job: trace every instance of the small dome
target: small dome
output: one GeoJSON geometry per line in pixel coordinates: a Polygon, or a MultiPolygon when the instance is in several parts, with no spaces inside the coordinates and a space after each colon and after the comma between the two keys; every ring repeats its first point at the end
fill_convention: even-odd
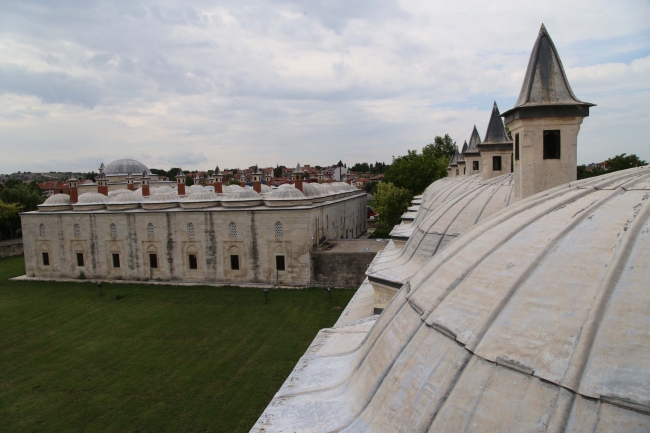
{"type": "Polygon", "coordinates": [[[203,186],[195,184],[190,186],[189,187],[188,189],[190,192],[201,191],[204,189],[203,186]]]}
{"type": "Polygon", "coordinates": [[[265,184],[262,184],[261,187],[261,191],[263,194],[265,193],[269,193],[274,190],[269,186],[265,184]]]}
{"type": "Polygon", "coordinates": [[[217,201],[221,200],[221,197],[212,191],[205,189],[200,189],[193,192],[186,198],[185,202],[198,202],[217,201]]]}
{"type": "Polygon", "coordinates": [[[126,189],[117,189],[119,190],[109,191],[108,196],[109,198],[116,195],[122,194],[126,192],[130,192],[130,190],[126,189]]]}
{"type": "Polygon", "coordinates": [[[177,202],[181,201],[181,199],[176,192],[170,189],[172,191],[168,191],[167,189],[160,188],[149,197],[148,203],[168,203],[177,202]]]}
{"type": "Polygon", "coordinates": [[[130,203],[140,203],[144,201],[141,195],[133,191],[127,190],[118,190],[122,193],[111,196],[109,193],[108,203],[119,203],[123,204],[130,203]]]}
{"type": "MultiPolygon", "coordinates": [[[[150,187],[149,192],[150,195],[154,194],[154,193],[160,189],[161,188],[154,187],[150,187]]],[[[135,193],[141,196],[142,196],[142,188],[138,188],[140,189],[135,190],[135,193]]],[[[171,191],[175,191],[173,189],[169,188],[171,191]]]]}
{"type": "Polygon", "coordinates": [[[307,198],[302,192],[294,187],[294,185],[288,184],[284,184],[277,189],[268,194],[266,198],[270,200],[299,200],[307,198]]]}
{"type": "Polygon", "coordinates": [[[50,197],[42,204],[38,205],[39,211],[49,211],[64,210],[68,210],[72,209],[70,201],[70,196],[67,194],[55,194],[50,197]]]}
{"type": "Polygon", "coordinates": [[[322,189],[318,187],[320,187],[320,185],[316,183],[315,183],[303,183],[303,192],[306,197],[313,198],[323,197],[324,196],[328,194],[322,189]]]}
{"type": "Polygon", "coordinates": [[[106,204],[108,201],[108,197],[102,194],[93,192],[89,192],[87,193],[81,194],[78,198],[76,205],[89,205],[106,204]]]}
{"type": "Polygon", "coordinates": [[[251,188],[246,188],[231,186],[229,189],[227,197],[228,200],[252,200],[261,199],[261,196],[251,188]]]}
{"type": "Polygon", "coordinates": [[[145,172],[149,175],[152,175],[151,171],[145,165],[138,161],[131,159],[119,159],[108,164],[105,168],[103,173],[107,176],[125,176],[131,173],[136,173],[141,174],[145,172]]]}

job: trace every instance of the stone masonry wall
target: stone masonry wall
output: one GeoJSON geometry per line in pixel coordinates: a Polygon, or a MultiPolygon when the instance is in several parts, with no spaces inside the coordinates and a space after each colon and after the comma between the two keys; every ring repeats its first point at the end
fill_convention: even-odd
{"type": "Polygon", "coordinates": [[[23,253],[23,243],[22,239],[15,239],[17,240],[12,240],[0,242],[0,258],[22,255],[23,253]]]}
{"type": "Polygon", "coordinates": [[[359,287],[363,282],[366,276],[365,272],[377,253],[375,250],[374,252],[343,252],[339,253],[325,252],[312,252],[310,256],[311,266],[311,283],[314,285],[341,287],[359,287]]]}

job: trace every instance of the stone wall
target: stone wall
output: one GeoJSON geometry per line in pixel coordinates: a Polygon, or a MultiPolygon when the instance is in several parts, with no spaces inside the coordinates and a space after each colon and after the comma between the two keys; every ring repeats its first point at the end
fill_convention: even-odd
{"type": "Polygon", "coordinates": [[[17,239],[13,240],[4,241],[0,242],[0,258],[22,255],[23,253],[23,243],[22,239],[17,239]]]}
{"type": "Polygon", "coordinates": [[[365,272],[377,253],[377,251],[369,252],[340,252],[338,253],[313,251],[310,256],[311,266],[311,284],[316,285],[340,287],[358,287],[362,284],[366,277],[365,272]]]}

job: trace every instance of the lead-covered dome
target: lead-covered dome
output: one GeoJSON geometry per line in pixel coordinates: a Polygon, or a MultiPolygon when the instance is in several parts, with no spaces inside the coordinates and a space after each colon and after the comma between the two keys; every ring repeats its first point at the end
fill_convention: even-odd
{"type": "Polygon", "coordinates": [[[107,206],[107,210],[118,210],[135,209],[140,207],[140,206],[145,200],[141,195],[134,191],[126,190],[120,190],[122,193],[111,196],[109,195],[107,206]]]}
{"type": "Polygon", "coordinates": [[[71,210],[72,208],[70,201],[70,196],[67,194],[54,194],[45,200],[45,202],[39,205],[38,204],[39,211],[56,211],[71,210]]]}
{"type": "Polygon", "coordinates": [[[474,226],[426,263],[398,293],[375,322],[353,324],[319,335],[258,421],[252,431],[427,431],[431,432],[482,431],[644,431],[650,430],[650,291],[647,284],[650,279],[650,167],[641,167],[559,186],[518,202],[474,226]],[[354,329],[372,325],[369,332],[354,340],[354,329]]]}
{"type": "Polygon", "coordinates": [[[105,209],[107,204],[109,200],[108,197],[103,194],[98,193],[94,192],[87,192],[79,196],[77,202],[72,204],[73,210],[96,210],[105,209]]]}
{"type": "Polygon", "coordinates": [[[149,199],[142,203],[142,207],[146,209],[164,209],[168,208],[177,207],[181,199],[176,192],[170,188],[162,187],[156,190],[155,192],[150,195],[149,199]]]}
{"type": "Polygon", "coordinates": [[[137,177],[142,175],[146,171],[148,175],[152,175],[151,171],[145,165],[140,162],[136,160],[130,159],[120,159],[110,163],[105,167],[104,174],[107,176],[125,176],[131,173],[132,175],[137,177]]]}
{"type": "Polygon", "coordinates": [[[251,188],[241,187],[232,184],[228,189],[228,192],[225,198],[222,198],[222,205],[227,207],[242,206],[252,206],[262,204],[262,196],[251,188]]]}
{"type": "Polygon", "coordinates": [[[208,189],[203,189],[199,190],[196,190],[189,195],[185,200],[181,202],[181,207],[186,208],[204,208],[211,207],[219,205],[220,200],[221,201],[222,197],[217,194],[213,191],[208,189]]]}

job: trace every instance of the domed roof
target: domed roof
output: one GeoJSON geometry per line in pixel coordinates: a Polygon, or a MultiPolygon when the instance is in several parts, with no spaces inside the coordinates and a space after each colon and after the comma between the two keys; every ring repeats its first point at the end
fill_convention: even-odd
{"type": "Polygon", "coordinates": [[[273,189],[269,186],[265,184],[261,184],[261,192],[264,193],[270,193],[273,189]]]}
{"type": "Polygon", "coordinates": [[[67,194],[54,194],[48,198],[40,205],[38,205],[39,210],[45,211],[50,210],[61,210],[72,209],[70,201],[70,196],[67,194]]]}
{"type": "Polygon", "coordinates": [[[212,191],[207,189],[194,190],[186,199],[185,202],[198,202],[217,201],[221,200],[221,197],[212,191]]]}
{"type": "Polygon", "coordinates": [[[170,189],[163,187],[157,189],[154,193],[151,194],[147,202],[148,203],[167,203],[178,202],[182,200],[175,191],[170,189]]]}
{"type": "Polygon", "coordinates": [[[294,187],[294,185],[288,184],[283,184],[278,188],[267,195],[265,199],[274,200],[297,200],[306,199],[305,195],[299,190],[294,187]]]}
{"type": "Polygon", "coordinates": [[[315,342],[260,418],[252,431],[390,431],[392,426],[408,426],[408,431],[537,431],[543,424],[542,431],[647,431],[650,426],[650,330],[648,323],[650,266],[650,167],[642,167],[562,185],[524,199],[474,226],[429,261],[401,288],[367,334],[359,338],[358,349],[338,343],[361,324],[323,335],[315,342]]]}
{"type": "Polygon", "coordinates": [[[109,192],[108,203],[118,203],[122,204],[133,203],[140,203],[144,201],[143,197],[135,191],[131,191],[127,189],[119,190],[122,193],[111,196],[109,192]]]}
{"type": "Polygon", "coordinates": [[[108,201],[108,197],[103,194],[92,192],[87,192],[79,195],[76,205],[89,205],[106,204],[108,201]]]}
{"type": "Polygon", "coordinates": [[[481,221],[486,219],[510,205],[514,195],[514,174],[508,174],[483,182],[480,175],[443,178],[434,183],[440,183],[439,195],[428,194],[419,207],[413,223],[397,225],[391,233],[391,237],[399,239],[408,238],[405,245],[399,249],[380,252],[368,268],[367,275],[375,279],[401,284],[409,279],[434,255],[443,250],[449,243],[481,221]]]}
{"type": "Polygon", "coordinates": [[[110,191],[108,192],[108,196],[109,198],[116,195],[123,194],[127,192],[131,192],[130,190],[126,189],[118,189],[116,190],[110,191]]]}
{"type": "Polygon", "coordinates": [[[235,185],[231,185],[228,191],[227,200],[250,200],[261,199],[261,196],[251,188],[246,188],[238,187],[235,185]]]}
{"type": "Polygon", "coordinates": [[[129,174],[129,173],[142,175],[145,171],[148,175],[152,175],[151,171],[145,165],[138,161],[131,159],[119,159],[108,164],[105,168],[104,172],[106,176],[118,176],[122,175],[125,176],[129,174]]]}
{"type": "Polygon", "coordinates": [[[189,192],[190,191],[193,192],[197,191],[201,191],[204,190],[203,186],[195,184],[194,184],[188,187],[189,192]]]}
{"type": "Polygon", "coordinates": [[[316,183],[303,183],[303,192],[305,196],[311,198],[315,198],[322,197],[328,195],[324,188],[320,185],[316,183]]]}

